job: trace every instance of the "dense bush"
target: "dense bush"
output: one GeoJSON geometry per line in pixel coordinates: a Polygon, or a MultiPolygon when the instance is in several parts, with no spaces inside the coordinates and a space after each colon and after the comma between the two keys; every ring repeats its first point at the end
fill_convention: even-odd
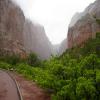
{"type": "Polygon", "coordinates": [[[8,63],[12,65],[15,65],[21,61],[20,57],[17,55],[6,55],[4,56],[0,56],[0,61],[6,61],[4,62],[8,63]]]}
{"type": "Polygon", "coordinates": [[[96,21],[99,25],[100,23],[100,19],[97,19],[96,17],[96,21]]]}
{"type": "Polygon", "coordinates": [[[31,66],[32,66],[36,67],[40,65],[40,61],[37,56],[36,54],[32,53],[30,54],[29,55],[27,59],[27,63],[31,66]]]}
{"type": "Polygon", "coordinates": [[[4,69],[9,70],[13,67],[11,65],[5,62],[0,61],[0,69],[4,69]]]}

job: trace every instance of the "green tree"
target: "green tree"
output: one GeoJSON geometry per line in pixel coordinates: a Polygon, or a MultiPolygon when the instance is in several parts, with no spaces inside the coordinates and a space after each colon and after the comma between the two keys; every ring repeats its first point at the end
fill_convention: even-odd
{"type": "Polygon", "coordinates": [[[79,98],[76,100],[95,100],[96,94],[96,87],[95,89],[94,83],[91,79],[87,79],[83,77],[80,77],[78,80],[78,81],[76,89],[77,98],[79,98]]]}
{"type": "Polygon", "coordinates": [[[27,59],[28,64],[31,66],[37,67],[40,66],[40,61],[37,56],[36,54],[33,53],[29,54],[29,55],[27,59]]]}

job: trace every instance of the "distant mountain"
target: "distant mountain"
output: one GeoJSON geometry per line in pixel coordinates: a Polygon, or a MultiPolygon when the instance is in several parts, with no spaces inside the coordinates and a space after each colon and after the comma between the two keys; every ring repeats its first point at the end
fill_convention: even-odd
{"type": "Polygon", "coordinates": [[[52,53],[54,56],[60,55],[59,54],[59,50],[60,44],[55,44],[54,46],[53,44],[52,53]]]}
{"type": "Polygon", "coordinates": [[[68,34],[67,39],[68,37],[68,48],[71,48],[78,45],[81,45],[85,42],[90,38],[95,38],[96,32],[99,32],[100,30],[100,25],[98,24],[96,19],[100,19],[100,0],[96,0],[96,1],[88,6],[83,13],[79,13],[77,14],[73,17],[71,22],[69,26],[68,34]]]}
{"type": "Polygon", "coordinates": [[[60,45],[59,48],[59,53],[58,54],[60,55],[64,53],[66,51],[67,47],[67,39],[64,39],[60,45]]]}

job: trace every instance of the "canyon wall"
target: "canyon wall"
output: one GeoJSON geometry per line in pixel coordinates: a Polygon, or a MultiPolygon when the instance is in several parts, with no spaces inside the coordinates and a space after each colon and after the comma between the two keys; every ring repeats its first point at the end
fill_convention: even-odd
{"type": "Polygon", "coordinates": [[[39,57],[39,58],[43,59],[47,59],[51,56],[52,52],[52,45],[49,40],[45,33],[44,27],[38,24],[33,23],[27,19],[26,19],[24,27],[24,46],[26,50],[28,53],[32,52],[36,53],[39,57]]]}
{"type": "Polygon", "coordinates": [[[15,4],[12,0],[0,0],[0,55],[17,54],[21,56],[21,57],[25,57],[26,55],[27,54],[32,52],[37,54],[38,57],[42,59],[46,59],[50,57],[51,53],[51,48],[52,46],[47,37],[45,33],[45,31],[43,27],[42,26],[38,24],[34,24],[34,22],[32,22],[26,19],[23,12],[19,6],[15,4]]]}
{"type": "Polygon", "coordinates": [[[6,54],[21,54],[19,55],[24,56],[25,51],[23,45],[23,31],[25,19],[24,15],[21,9],[11,1],[9,0],[0,0],[0,53],[1,55],[6,54]]]}
{"type": "Polygon", "coordinates": [[[75,15],[72,19],[71,24],[70,22],[68,33],[68,37],[67,35],[68,41],[67,40],[68,44],[68,48],[70,48],[75,47],[75,46],[84,44],[84,42],[85,42],[90,38],[95,38],[96,32],[99,32],[100,30],[100,26],[97,21],[96,19],[100,19],[100,0],[96,0],[96,1],[88,6],[83,13],[79,13],[75,14],[75,15]]]}

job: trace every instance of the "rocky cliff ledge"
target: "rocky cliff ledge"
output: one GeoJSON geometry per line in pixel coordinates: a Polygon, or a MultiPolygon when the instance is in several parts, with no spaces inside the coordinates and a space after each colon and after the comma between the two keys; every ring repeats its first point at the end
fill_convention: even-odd
{"type": "Polygon", "coordinates": [[[84,12],[79,14],[80,13],[75,14],[75,16],[73,17],[71,22],[69,26],[68,34],[67,39],[68,37],[68,48],[71,48],[78,45],[81,45],[90,38],[95,38],[96,32],[99,32],[100,30],[100,26],[97,22],[96,19],[100,19],[100,0],[96,0],[95,2],[87,7],[84,12]]]}

